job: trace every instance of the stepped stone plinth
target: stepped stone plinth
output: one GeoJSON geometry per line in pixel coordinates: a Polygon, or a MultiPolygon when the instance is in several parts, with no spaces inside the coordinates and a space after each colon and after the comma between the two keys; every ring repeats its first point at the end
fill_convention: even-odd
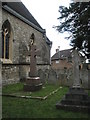
{"type": "Polygon", "coordinates": [[[61,109],[75,111],[83,111],[88,113],[88,112],[90,109],[90,98],[84,89],[85,88],[82,88],[80,84],[80,80],[79,75],[80,77],[79,72],[79,63],[80,63],[79,59],[80,61],[77,50],[74,50],[73,53],[73,86],[70,88],[69,89],[68,93],[66,93],[62,100],[57,103],[56,106],[57,109],[61,109]]]}
{"type": "Polygon", "coordinates": [[[61,109],[75,111],[83,111],[88,113],[88,112],[90,109],[90,98],[83,88],[70,88],[68,93],[66,93],[62,100],[57,103],[56,106],[57,109],[61,109]]]}
{"type": "Polygon", "coordinates": [[[40,77],[28,77],[26,81],[26,84],[24,84],[24,91],[36,91],[41,89],[42,88],[42,84],[40,80],[40,77]]]}

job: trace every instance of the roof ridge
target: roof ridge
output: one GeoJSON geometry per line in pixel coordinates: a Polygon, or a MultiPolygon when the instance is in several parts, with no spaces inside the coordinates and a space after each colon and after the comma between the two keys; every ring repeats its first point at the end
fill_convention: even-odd
{"type": "MultiPolygon", "coordinates": [[[[13,10],[11,11],[15,11],[17,13],[21,16],[26,19],[33,24],[39,28],[43,30],[44,30],[33,16],[23,3],[24,2],[3,2],[2,6],[3,4],[3,8],[5,8],[5,6],[9,7],[9,8],[13,10]],[[14,4],[15,4],[17,5],[13,5],[14,4]],[[18,3],[19,4],[17,4],[17,3],[18,3]],[[21,10],[22,10],[22,11],[21,12],[21,10]]],[[[12,12],[12,13],[13,14],[15,13],[12,12]]],[[[10,12],[10,11],[9,10],[9,12],[10,12]]],[[[20,19],[20,18],[19,17],[19,19],[20,19]]],[[[24,20],[24,22],[25,22],[25,21],[24,20]]]]}
{"type": "Polygon", "coordinates": [[[53,59],[60,59],[61,58],[63,54],[67,57],[70,56],[70,50],[72,50],[72,48],[68,49],[67,49],[59,51],[56,53],[51,57],[53,61],[53,59]],[[69,51],[67,52],[64,51],[69,51]],[[58,54],[59,54],[59,55],[58,56],[58,54]]]}

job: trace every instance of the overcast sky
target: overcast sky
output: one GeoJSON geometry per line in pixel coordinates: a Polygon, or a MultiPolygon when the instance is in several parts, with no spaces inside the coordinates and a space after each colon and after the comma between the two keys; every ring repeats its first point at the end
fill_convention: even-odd
{"type": "Polygon", "coordinates": [[[56,47],[57,49],[59,45],[60,46],[60,50],[71,48],[69,45],[70,41],[69,41],[65,39],[66,35],[65,34],[61,34],[57,32],[54,28],[52,28],[55,24],[55,26],[58,25],[59,25],[59,20],[56,19],[60,16],[60,13],[58,12],[59,8],[60,5],[69,6],[70,0],[21,0],[30,12],[38,22],[44,30],[45,28],[46,30],[46,34],[47,36],[53,44],[52,43],[51,56],[54,54],[55,54],[56,50],[56,47]]]}

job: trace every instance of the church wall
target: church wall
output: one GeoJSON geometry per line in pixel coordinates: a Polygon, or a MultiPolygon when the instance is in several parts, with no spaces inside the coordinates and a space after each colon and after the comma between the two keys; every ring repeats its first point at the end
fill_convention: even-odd
{"type": "Polygon", "coordinates": [[[5,67],[4,63],[2,67],[3,79],[3,84],[8,83],[8,84],[10,83],[17,82],[21,79],[25,77],[26,78],[28,71],[29,73],[29,69],[28,65],[31,64],[26,60],[30,58],[28,55],[29,51],[28,53],[28,46],[30,41],[30,37],[33,32],[35,36],[36,46],[37,44],[37,49],[41,50],[40,51],[40,57],[37,57],[37,64],[41,64],[43,67],[45,64],[48,65],[50,64],[50,48],[47,44],[45,40],[45,38],[42,33],[36,30],[30,26],[14,16],[3,10],[2,13],[2,23],[3,25],[4,21],[8,19],[11,25],[12,29],[13,36],[12,43],[12,52],[11,50],[12,58],[12,63],[10,64],[7,63],[5,67]],[[26,63],[26,67],[25,65],[26,63]]]}
{"type": "Polygon", "coordinates": [[[26,62],[26,56],[29,56],[25,54],[27,53],[26,52],[28,51],[28,46],[30,41],[30,37],[33,32],[35,35],[35,37],[37,48],[38,49],[41,51],[41,58],[38,58],[38,62],[36,63],[49,64],[50,62],[50,48],[47,44],[44,37],[43,38],[43,34],[40,32],[31,27],[19,19],[14,16],[13,16],[9,14],[5,11],[3,11],[3,20],[2,20],[3,22],[8,19],[10,21],[13,32],[13,63],[26,62]]]}
{"type": "Polygon", "coordinates": [[[18,83],[19,81],[19,67],[18,66],[8,65],[3,65],[2,70],[2,81],[3,85],[9,84],[18,83]]]}

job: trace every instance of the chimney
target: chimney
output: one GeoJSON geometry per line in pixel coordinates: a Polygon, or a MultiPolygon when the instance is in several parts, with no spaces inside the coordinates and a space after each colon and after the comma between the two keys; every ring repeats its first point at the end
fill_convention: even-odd
{"type": "Polygon", "coordinates": [[[56,53],[60,51],[60,46],[58,46],[57,50],[56,48],[56,53]]]}
{"type": "Polygon", "coordinates": [[[56,53],[60,52],[59,51],[59,49],[56,49],[56,53]]]}
{"type": "Polygon", "coordinates": [[[57,50],[56,48],[56,53],[58,53],[58,58],[60,58],[60,46],[58,46],[57,50]]]}

